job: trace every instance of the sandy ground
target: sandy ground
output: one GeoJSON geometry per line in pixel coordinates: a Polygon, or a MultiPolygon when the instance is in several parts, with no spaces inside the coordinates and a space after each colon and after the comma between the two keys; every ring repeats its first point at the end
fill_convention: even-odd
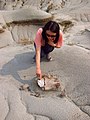
{"type": "Polygon", "coordinates": [[[48,73],[55,75],[56,75],[65,88],[66,92],[66,96],[62,98],[60,96],[60,88],[56,91],[42,91],[37,85],[35,79],[35,62],[33,62],[33,60],[34,50],[33,45],[21,46],[17,45],[19,46],[9,46],[0,50],[0,56],[1,54],[0,61],[0,100],[1,98],[0,107],[0,112],[1,120],[4,120],[6,117],[6,120],[17,119],[17,120],[22,119],[26,120],[31,119],[31,120],[35,119],[35,115],[39,115],[43,116],[46,118],[41,117],[40,119],[45,120],[49,119],[58,120],[88,120],[90,119],[89,114],[89,101],[90,95],[89,97],[90,90],[89,86],[90,76],[90,54],[89,50],[79,47],[75,45],[71,46],[67,45],[63,45],[62,49],[57,49],[52,53],[53,61],[49,62],[43,61],[41,62],[41,66],[43,73],[47,74],[48,73]],[[29,84],[30,88],[30,91],[20,91],[19,89],[22,84],[29,84]],[[38,97],[36,97],[36,93],[40,93],[38,97]],[[48,118],[45,117],[46,115],[48,118]]]}

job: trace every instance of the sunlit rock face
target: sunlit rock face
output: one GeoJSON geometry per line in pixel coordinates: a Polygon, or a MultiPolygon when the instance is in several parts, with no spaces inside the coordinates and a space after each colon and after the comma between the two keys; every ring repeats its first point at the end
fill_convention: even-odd
{"type": "Polygon", "coordinates": [[[35,37],[35,36],[37,29],[48,21],[52,19],[52,15],[51,14],[46,12],[39,9],[39,10],[35,8],[29,7],[31,8],[26,8],[25,10],[25,8],[17,10],[5,12],[7,11],[5,11],[2,13],[8,27],[13,37],[13,40],[17,42],[18,43],[24,44],[28,44],[32,43],[35,37]]]}
{"type": "MultiPolygon", "coordinates": [[[[37,1],[31,0],[1,0],[0,3],[0,10],[1,8],[0,15],[0,23],[1,27],[0,28],[1,30],[0,35],[5,34],[5,31],[8,31],[10,38],[12,38],[13,39],[9,41],[5,40],[3,40],[3,44],[1,43],[1,47],[7,46],[9,44],[13,41],[20,44],[30,44],[34,42],[36,32],[38,28],[43,26],[46,22],[50,20],[54,20],[58,22],[66,37],[69,36],[70,36],[70,39],[69,43],[71,43],[71,39],[74,37],[70,35],[71,34],[72,30],[74,35],[81,31],[85,31],[87,28],[87,26],[89,30],[90,26],[90,23],[89,25],[90,19],[90,4],[89,0],[67,0],[35,0],[37,1]],[[75,28],[74,30],[74,25],[77,26],[77,32],[75,28]],[[78,29],[78,25],[80,25],[80,26],[78,29]],[[81,25],[82,23],[82,27],[81,25]],[[68,33],[70,32],[70,34],[68,33]],[[8,41],[6,42],[4,41],[8,41]],[[4,44],[5,43],[5,46],[4,44]]],[[[2,41],[2,39],[0,40],[1,41],[2,41]]],[[[77,42],[78,44],[78,41],[77,42]]]]}
{"type": "MultiPolygon", "coordinates": [[[[46,22],[52,19],[52,15],[41,9],[42,8],[42,4],[45,6],[47,4],[48,4],[50,5],[48,0],[46,3],[45,1],[45,5],[44,4],[43,1],[38,0],[36,1],[30,0],[32,1],[22,0],[4,0],[6,1],[1,0],[0,3],[0,9],[1,9],[0,13],[2,17],[2,19],[0,21],[1,25],[4,26],[5,29],[2,31],[8,31],[9,35],[8,36],[13,39],[9,41],[5,39],[5,40],[3,39],[2,41],[2,37],[1,36],[0,43],[0,47],[4,47],[12,43],[12,41],[20,44],[29,44],[33,43],[34,39],[35,39],[35,35],[38,28],[43,26],[46,22]],[[2,42],[3,41],[3,44],[2,42]]],[[[48,7],[48,5],[47,5],[47,9],[48,7]]],[[[3,36],[3,34],[0,35],[3,36]]]]}
{"type": "MultiPolygon", "coordinates": [[[[0,20],[1,22],[1,26],[0,31],[1,31],[0,33],[7,31],[8,31],[8,33],[12,35],[8,36],[11,38],[11,36],[13,40],[10,41],[15,41],[17,43],[22,44],[26,45],[24,44],[29,44],[33,43],[35,36],[36,32],[38,29],[40,27],[46,23],[48,21],[52,19],[52,15],[51,14],[46,12],[39,9],[30,7],[31,8],[24,8],[16,10],[2,11],[0,13],[1,13],[1,17],[2,19],[0,20]],[[6,29],[3,29],[4,28],[6,29]]],[[[2,43],[2,39],[3,39],[2,36],[0,40],[1,44],[0,47],[2,47],[6,46],[11,43],[12,42],[10,42],[7,40],[3,40],[3,44],[2,43]]],[[[3,36],[3,35],[6,36],[3,34],[0,35],[3,36]]]]}

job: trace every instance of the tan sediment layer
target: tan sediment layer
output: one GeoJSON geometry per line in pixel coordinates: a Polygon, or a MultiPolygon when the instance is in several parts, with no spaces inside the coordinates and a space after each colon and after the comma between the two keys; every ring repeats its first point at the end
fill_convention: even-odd
{"type": "Polygon", "coordinates": [[[28,22],[32,24],[36,24],[36,23],[40,24],[41,23],[46,22],[51,19],[52,19],[52,15],[51,14],[41,10],[37,10],[36,8],[29,7],[31,8],[23,9],[22,9],[11,11],[3,11],[2,13],[6,23],[19,23],[26,22],[27,23],[28,22]]]}

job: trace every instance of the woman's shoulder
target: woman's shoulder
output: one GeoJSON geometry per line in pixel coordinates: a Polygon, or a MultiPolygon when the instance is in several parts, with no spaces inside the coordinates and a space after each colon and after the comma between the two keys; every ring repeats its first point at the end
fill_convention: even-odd
{"type": "Polygon", "coordinates": [[[39,28],[37,32],[37,33],[41,34],[43,30],[42,28],[39,28]]]}
{"type": "Polygon", "coordinates": [[[63,35],[63,33],[61,29],[60,31],[60,35],[63,35]]]}

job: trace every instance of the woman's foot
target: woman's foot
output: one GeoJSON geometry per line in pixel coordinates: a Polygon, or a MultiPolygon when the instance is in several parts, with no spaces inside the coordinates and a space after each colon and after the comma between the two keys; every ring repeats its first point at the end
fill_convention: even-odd
{"type": "Polygon", "coordinates": [[[48,61],[52,61],[52,58],[49,52],[46,56],[46,58],[48,61]]]}

